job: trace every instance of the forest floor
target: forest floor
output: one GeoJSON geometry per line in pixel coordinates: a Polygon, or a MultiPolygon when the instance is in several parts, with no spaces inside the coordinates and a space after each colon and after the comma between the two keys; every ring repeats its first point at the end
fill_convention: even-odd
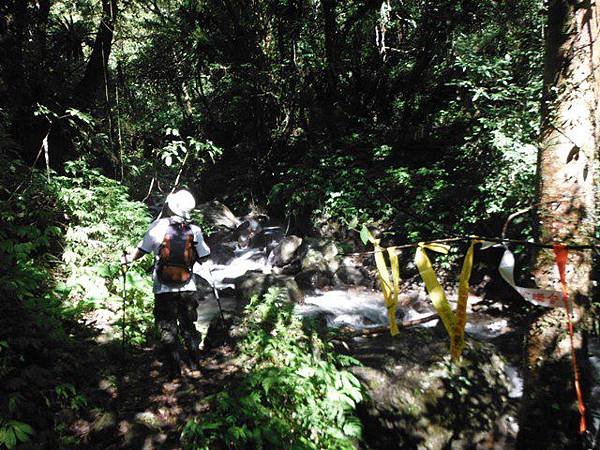
{"type": "MultiPolygon", "coordinates": [[[[100,449],[182,449],[181,434],[187,422],[196,418],[209,408],[208,397],[220,391],[239,374],[238,367],[234,362],[236,348],[212,329],[207,347],[203,351],[200,363],[200,374],[183,370],[182,378],[170,379],[162,367],[160,349],[158,343],[145,346],[131,346],[124,350],[118,333],[108,340],[103,336],[107,323],[86,327],[81,331],[86,334],[81,341],[80,357],[73,369],[81,381],[78,388],[87,400],[87,406],[75,414],[67,408],[63,413],[73,415],[62,419],[71,425],[68,435],[77,437],[71,448],[100,449]]],[[[483,313],[500,318],[509,318],[511,331],[492,340],[494,344],[515,367],[520,365],[521,347],[527,316],[518,306],[507,311],[494,301],[482,301],[475,305],[475,315],[483,313]]],[[[210,302],[202,302],[200,325],[207,325],[216,313],[215,306],[210,302]]]]}
{"type": "Polygon", "coordinates": [[[72,417],[71,433],[79,439],[73,448],[102,449],[134,448],[139,449],[181,449],[180,435],[186,423],[208,408],[206,397],[220,390],[237,373],[237,367],[232,362],[233,350],[231,346],[224,344],[203,352],[200,372],[183,371],[182,377],[174,379],[168,377],[160,362],[158,346],[132,347],[123,352],[119,342],[98,345],[91,342],[87,353],[84,357],[85,375],[83,391],[89,406],[78,418],[72,417]]]}

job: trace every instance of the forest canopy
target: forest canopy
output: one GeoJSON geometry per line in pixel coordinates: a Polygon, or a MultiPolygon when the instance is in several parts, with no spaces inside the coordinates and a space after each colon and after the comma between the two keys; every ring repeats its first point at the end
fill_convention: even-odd
{"type": "Polygon", "coordinates": [[[590,2],[519,0],[1,0],[0,5],[0,251],[0,312],[0,448],[104,448],[113,445],[123,448],[285,448],[386,448],[386,441],[421,446],[432,428],[457,449],[495,438],[507,448],[583,448],[586,412],[582,401],[593,395],[587,338],[598,333],[596,293],[597,174],[600,41],[596,42],[599,6],[590,2]],[[207,320],[201,381],[172,382],[153,355],[159,336],[150,257],[133,264],[127,253],[168,208],[169,195],[182,188],[190,190],[198,207],[192,217],[213,249],[211,267],[226,266],[252,247],[245,261],[253,269],[222,285],[203,283],[219,321],[207,320]],[[461,316],[447,306],[447,332],[466,317],[469,294],[482,303],[467,310],[478,318],[491,311],[504,321],[501,337],[474,339],[450,358],[439,338],[444,328],[413,328],[431,318],[405,319],[399,296],[423,305],[434,297],[420,284],[426,244],[441,237],[454,247],[434,260],[436,287],[464,300],[461,316]],[[376,293],[382,314],[367,321],[394,320],[397,302],[403,341],[379,333],[333,329],[331,317],[307,318],[299,314],[306,296],[339,291],[342,285],[346,304],[376,293]],[[500,248],[480,253],[479,235],[511,248],[522,273],[510,284],[499,273],[500,248]],[[551,292],[572,311],[524,303],[520,289],[560,289],[551,292]],[[388,419],[379,406],[403,414],[388,437],[376,424],[388,419]],[[510,396],[507,379],[511,369],[522,374],[520,404],[510,396]],[[290,245],[291,254],[267,243],[268,232],[290,245]],[[499,439],[497,416],[517,419],[499,439]],[[236,305],[222,313],[219,292],[236,305]],[[394,281],[380,282],[389,259],[394,281]],[[583,362],[581,394],[575,355],[583,362]],[[211,208],[220,209],[224,223],[209,217],[211,208]],[[461,274],[459,258],[465,253],[471,258],[461,274]],[[416,359],[402,345],[423,350],[416,359]],[[377,390],[389,383],[394,396],[377,390]],[[365,373],[385,382],[365,382],[365,373]]]}
{"type": "Polygon", "coordinates": [[[522,1],[307,2],[293,1],[236,2],[226,1],[22,1],[3,2],[0,46],[2,70],[0,97],[3,117],[2,148],[15,152],[29,163],[45,164],[38,152],[46,141],[50,167],[60,171],[65,160],[81,157],[130,186],[135,196],[142,199],[151,187],[169,190],[185,158],[182,178],[204,198],[220,198],[235,207],[254,202],[306,229],[331,219],[344,222],[382,221],[402,228],[402,237],[429,237],[445,227],[459,231],[496,233],[505,213],[530,204],[532,197],[542,75],[542,14],[540,2],[522,1]],[[447,201],[452,198],[459,207],[448,211],[447,201]]]}

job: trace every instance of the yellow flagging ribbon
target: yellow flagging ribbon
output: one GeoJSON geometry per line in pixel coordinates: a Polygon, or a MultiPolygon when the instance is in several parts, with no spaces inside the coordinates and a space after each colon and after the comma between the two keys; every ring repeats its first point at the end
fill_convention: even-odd
{"type": "Polygon", "coordinates": [[[464,332],[466,324],[466,313],[469,291],[469,282],[473,264],[474,245],[480,241],[472,240],[465,256],[459,280],[458,297],[457,306],[455,312],[455,318],[454,337],[451,341],[451,354],[453,359],[457,360],[460,356],[464,347],[464,332]]]}
{"type": "MultiPolygon", "coordinates": [[[[439,282],[427,255],[425,249],[444,254],[448,253],[450,246],[439,243],[419,243],[415,255],[415,263],[423,280],[434,307],[441,319],[451,340],[451,353],[453,361],[459,359],[465,344],[464,333],[467,318],[466,314],[469,291],[469,282],[473,264],[474,245],[482,241],[473,239],[465,256],[459,280],[458,298],[456,310],[453,311],[439,282]]],[[[376,239],[368,232],[368,240],[373,244],[378,276],[386,305],[391,335],[393,336],[399,333],[396,318],[396,308],[398,300],[400,279],[398,257],[396,251],[396,247],[382,248],[379,239],[376,239]],[[384,254],[386,250],[390,260],[391,278],[384,254]]]]}
{"type": "Polygon", "coordinates": [[[448,302],[444,291],[439,283],[430,261],[425,251],[427,249],[440,253],[447,254],[450,246],[437,243],[419,243],[415,257],[415,263],[423,280],[434,307],[438,313],[447,331],[451,341],[451,354],[453,359],[457,360],[460,356],[464,347],[464,333],[466,322],[466,313],[469,290],[469,281],[472,269],[473,262],[474,244],[480,241],[472,240],[464,260],[459,280],[459,285],[458,300],[456,310],[453,312],[448,302]]]}
{"type": "Polygon", "coordinates": [[[369,234],[368,239],[374,246],[374,250],[375,260],[378,271],[378,277],[384,297],[389,323],[391,335],[394,336],[399,333],[396,318],[396,307],[398,299],[399,289],[399,265],[395,247],[391,247],[387,249],[390,259],[392,275],[391,281],[390,276],[384,255],[384,251],[380,245],[380,240],[375,238],[369,234]]]}
{"type": "Polygon", "coordinates": [[[445,292],[439,283],[430,261],[425,251],[427,249],[440,253],[447,254],[450,248],[447,244],[419,243],[415,255],[415,263],[423,280],[427,291],[432,301],[433,305],[440,317],[453,343],[454,339],[455,318],[452,310],[446,298],[445,292]]]}

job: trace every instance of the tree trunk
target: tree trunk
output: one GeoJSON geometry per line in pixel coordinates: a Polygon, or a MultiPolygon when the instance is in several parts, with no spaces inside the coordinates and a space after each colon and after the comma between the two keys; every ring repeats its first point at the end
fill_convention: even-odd
{"type": "Polygon", "coordinates": [[[73,97],[76,107],[85,110],[89,110],[94,104],[98,90],[104,84],[104,74],[107,67],[112,45],[114,31],[117,15],[117,0],[102,0],[102,4],[103,14],[99,25],[91,55],[87,63],[84,75],[74,89],[73,97]]]}
{"type": "MultiPolygon", "coordinates": [[[[597,78],[600,60],[600,43],[597,39],[600,4],[588,1],[552,0],[548,4],[548,17],[546,29],[544,88],[538,168],[538,239],[544,243],[587,243],[594,235],[595,213],[595,166],[599,126],[597,104],[600,91],[597,78]]],[[[520,448],[568,448],[581,446],[582,442],[578,430],[579,417],[574,388],[574,381],[566,312],[562,308],[545,311],[533,324],[528,335],[525,392],[518,443],[520,448]]],[[[575,346],[581,364],[585,355],[583,328],[587,316],[586,307],[591,291],[592,251],[571,251],[565,272],[570,296],[574,301],[575,346]]],[[[533,276],[539,287],[558,289],[558,275],[551,250],[541,250],[535,255],[533,276]]]]}
{"type": "Polygon", "coordinates": [[[332,141],[336,140],[338,132],[338,125],[336,122],[336,104],[338,92],[337,84],[338,62],[338,55],[336,33],[336,15],[335,10],[336,4],[336,0],[322,0],[321,3],[323,18],[323,25],[325,52],[326,70],[326,80],[324,88],[323,97],[324,120],[327,126],[332,141]]]}
{"type": "Polygon", "coordinates": [[[433,74],[433,69],[443,64],[445,56],[450,50],[451,41],[450,37],[460,18],[455,14],[456,2],[451,0],[438,1],[434,0],[428,0],[423,6],[423,11],[415,46],[417,50],[413,66],[405,79],[399,78],[392,90],[399,90],[404,92],[405,98],[402,114],[402,119],[398,122],[403,125],[400,131],[402,140],[410,142],[421,139],[425,129],[427,117],[432,113],[424,108],[427,99],[432,97],[428,92],[437,81],[433,74]]]}

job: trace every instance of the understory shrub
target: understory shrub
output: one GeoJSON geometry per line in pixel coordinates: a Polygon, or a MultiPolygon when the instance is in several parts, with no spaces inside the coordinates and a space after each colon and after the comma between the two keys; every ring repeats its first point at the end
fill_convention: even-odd
{"type": "Polygon", "coordinates": [[[57,185],[37,170],[32,171],[20,161],[0,155],[4,169],[0,176],[0,208],[3,213],[0,218],[0,263],[4,269],[0,272],[0,295],[2,302],[0,317],[0,448],[11,448],[33,439],[37,444],[51,448],[68,443],[68,438],[56,413],[64,407],[65,394],[59,387],[69,386],[68,395],[74,397],[79,396],[71,383],[72,373],[75,368],[73,342],[70,336],[77,326],[76,318],[63,304],[55,289],[56,281],[55,273],[61,263],[58,257],[63,247],[64,219],[57,193],[57,185]]]}
{"type": "Polygon", "coordinates": [[[353,413],[356,406],[364,397],[358,380],[344,368],[359,363],[351,357],[334,354],[330,344],[319,338],[318,334],[292,312],[293,307],[279,290],[272,289],[262,299],[254,298],[246,309],[242,329],[247,329],[247,335],[240,344],[240,355],[237,362],[242,366],[243,376],[209,399],[212,407],[209,412],[187,423],[181,437],[187,449],[233,448],[238,449],[256,448],[329,449],[352,449],[361,435],[361,425],[353,413]]]}
{"type": "MultiPolygon", "coordinates": [[[[149,221],[144,204],[129,201],[126,189],[117,182],[104,177],[81,162],[67,163],[65,176],[33,170],[17,159],[0,154],[4,169],[0,176],[0,261],[3,269],[0,273],[0,295],[3,300],[0,316],[0,448],[13,448],[21,443],[31,440],[43,448],[67,448],[77,441],[70,433],[65,417],[74,415],[88,403],[78,390],[85,357],[80,357],[86,342],[80,336],[91,334],[82,321],[82,312],[92,308],[115,308],[121,304],[119,263],[120,249],[133,243],[141,237],[149,221]]],[[[127,274],[131,306],[128,312],[129,337],[135,342],[142,341],[152,311],[146,304],[152,300],[149,277],[144,275],[145,267],[141,264],[127,274]]],[[[120,311],[115,311],[116,326],[120,311]]]]}
{"type": "MultiPolygon", "coordinates": [[[[57,287],[70,305],[81,311],[103,308],[119,315],[122,305],[122,275],[120,271],[120,259],[123,251],[135,246],[143,236],[150,222],[147,209],[143,203],[130,200],[126,187],[117,181],[101,175],[98,170],[88,168],[85,161],[67,162],[65,169],[68,176],[56,177],[57,193],[69,222],[65,232],[65,246],[62,254],[63,266],[63,280],[57,287]]],[[[138,344],[143,341],[148,327],[152,322],[151,305],[153,301],[151,278],[147,273],[150,269],[151,258],[146,258],[133,266],[127,273],[127,331],[130,342],[138,344]]],[[[120,321],[113,324],[120,326],[120,321]]]]}

